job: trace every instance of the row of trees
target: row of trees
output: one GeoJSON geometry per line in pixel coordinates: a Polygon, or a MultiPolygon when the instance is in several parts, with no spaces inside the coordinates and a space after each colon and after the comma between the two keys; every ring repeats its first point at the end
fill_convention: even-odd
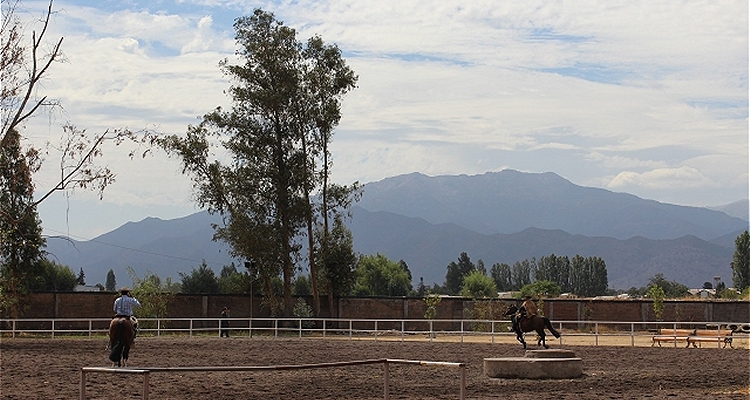
{"type": "MultiPolygon", "coordinates": [[[[462,253],[456,262],[448,263],[445,283],[428,288],[421,281],[415,290],[412,285],[412,274],[407,264],[403,260],[396,262],[381,254],[371,255],[361,255],[351,264],[352,268],[346,271],[341,270],[337,278],[337,290],[338,295],[376,296],[424,296],[429,292],[436,294],[463,295],[469,297],[496,297],[498,290],[498,273],[488,276],[481,260],[475,265],[466,253],[462,253]]],[[[250,293],[252,283],[255,279],[251,269],[240,271],[234,266],[224,267],[218,277],[205,263],[188,274],[181,273],[182,284],[181,293],[250,293]]],[[[537,294],[558,295],[564,290],[564,283],[545,273],[552,267],[551,260],[567,261],[567,257],[543,257],[539,263],[534,259],[516,263],[524,266],[523,272],[525,276],[518,287],[506,290],[518,291],[530,286],[535,288],[537,294]]],[[[591,276],[603,275],[603,281],[593,294],[574,293],[583,296],[590,296],[604,294],[606,290],[606,266],[601,273],[596,270],[597,266],[604,264],[602,260],[594,257],[586,259],[577,255],[573,260],[580,260],[583,269],[590,266],[591,270],[585,270],[591,276]]],[[[292,290],[295,295],[311,294],[311,280],[309,275],[297,275],[293,281],[292,290]]],[[[257,294],[272,295],[268,290],[279,292],[283,287],[283,283],[277,279],[270,287],[255,288],[257,294]]],[[[498,263],[492,271],[503,267],[498,263]]],[[[579,265],[575,261],[571,265],[579,265]]]]}
{"type": "MultiPolygon", "coordinates": [[[[598,257],[591,257],[585,258],[577,254],[571,259],[566,256],[557,256],[553,254],[536,259],[518,261],[511,265],[504,263],[497,263],[492,265],[489,274],[490,281],[494,284],[496,291],[518,291],[522,288],[537,281],[547,281],[556,284],[562,292],[570,293],[581,296],[593,296],[605,294],[608,288],[607,271],[605,261],[598,257]]],[[[460,294],[463,287],[465,279],[470,276],[474,284],[481,279],[481,275],[488,276],[483,260],[479,260],[476,265],[472,263],[469,256],[465,252],[461,254],[456,262],[451,262],[447,267],[446,279],[443,287],[432,289],[448,294],[460,294]]]]}
{"type": "MultiPolygon", "coordinates": [[[[369,295],[402,296],[413,294],[411,272],[404,261],[395,262],[380,254],[375,255],[361,255],[350,264],[352,268],[346,271],[341,271],[336,282],[336,291],[342,295],[371,296],[369,295]]],[[[270,297],[281,294],[283,290],[283,282],[278,276],[271,279],[271,284],[267,285],[257,279],[259,271],[254,271],[251,265],[246,265],[247,269],[238,268],[233,264],[229,266],[224,266],[218,276],[204,262],[198,268],[194,268],[190,273],[180,273],[181,281],[180,292],[193,294],[210,293],[239,294],[250,294],[252,289],[257,294],[270,297]]],[[[296,295],[312,295],[312,288],[310,275],[297,274],[292,283],[292,292],[296,295]]]]}

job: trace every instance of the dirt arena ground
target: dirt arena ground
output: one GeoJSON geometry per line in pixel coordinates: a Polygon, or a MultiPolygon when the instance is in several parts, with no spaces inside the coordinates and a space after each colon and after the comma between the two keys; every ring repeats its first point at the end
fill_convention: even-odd
{"type": "MultiPolygon", "coordinates": [[[[544,380],[496,379],[484,375],[483,358],[521,356],[525,353],[519,344],[368,340],[224,337],[139,337],[131,352],[130,367],[149,367],[255,365],[290,365],[386,358],[458,362],[466,363],[466,399],[750,399],[750,349],[702,349],[564,345],[582,359],[584,376],[578,379],[544,380]]],[[[239,399],[383,399],[383,365],[376,364],[324,369],[240,372],[208,372],[152,373],[150,377],[150,399],[185,399],[208,400],[239,399]]],[[[79,399],[80,367],[109,366],[105,349],[106,339],[102,338],[57,338],[53,339],[3,338],[0,342],[0,394],[2,399],[79,399]]],[[[459,399],[460,371],[456,368],[412,365],[390,365],[390,399],[459,399]]],[[[142,375],[89,373],[86,380],[87,399],[141,399],[142,375]]]]}

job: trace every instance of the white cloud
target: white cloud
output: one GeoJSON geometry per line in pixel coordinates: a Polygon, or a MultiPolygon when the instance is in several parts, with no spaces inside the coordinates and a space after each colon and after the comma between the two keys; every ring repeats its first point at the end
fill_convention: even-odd
{"type": "Polygon", "coordinates": [[[182,47],[182,53],[193,52],[207,51],[216,46],[216,38],[211,28],[212,28],[213,19],[209,16],[204,16],[198,23],[197,28],[198,28],[194,35],[194,38],[187,44],[182,47]]]}
{"type": "MultiPolygon", "coordinates": [[[[70,63],[55,66],[46,89],[66,107],[64,118],[89,129],[156,126],[167,133],[181,133],[201,115],[229,101],[223,93],[229,85],[216,64],[234,53],[231,10],[260,6],[299,31],[301,40],[319,33],[327,43],[337,43],[359,78],[359,87],[344,99],[343,119],[334,139],[336,170],[341,182],[372,180],[414,171],[430,174],[480,173],[505,167],[535,172],[554,171],[577,183],[627,190],[644,197],[682,203],[725,204],[748,195],[748,5],[746,1],[675,0],[658,2],[440,1],[268,1],[256,4],[238,1],[184,0],[172,3],[130,1],[115,11],[75,5],[75,0],[54,3],[66,10],[55,18],[53,34],[65,36],[63,47],[70,63]]],[[[173,167],[151,173],[154,183],[138,179],[138,169],[126,165],[117,182],[123,185],[117,201],[130,202],[146,199],[158,204],[179,197],[160,191],[160,183],[174,178],[173,167]]],[[[53,131],[43,120],[40,132],[53,131]]],[[[187,191],[184,185],[168,190],[187,191]]]]}
{"type": "Polygon", "coordinates": [[[663,161],[644,160],[633,158],[616,155],[612,156],[608,156],[598,152],[592,152],[586,156],[587,159],[599,163],[609,169],[621,170],[625,169],[626,170],[634,168],[640,169],[645,168],[651,169],[656,168],[663,168],[667,167],[667,163],[663,161]]]}
{"type": "Polygon", "coordinates": [[[674,188],[696,188],[712,186],[712,182],[704,176],[697,170],[687,166],[678,168],[665,168],[657,169],[642,173],[638,173],[630,171],[624,171],[618,174],[608,185],[609,188],[616,189],[638,186],[649,188],[655,188],[660,189],[673,187],[674,188]]]}

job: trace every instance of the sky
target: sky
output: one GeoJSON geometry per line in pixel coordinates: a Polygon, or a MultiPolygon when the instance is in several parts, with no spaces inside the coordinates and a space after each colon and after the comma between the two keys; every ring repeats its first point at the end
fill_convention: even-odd
{"type": "MultiPolygon", "coordinates": [[[[536,173],[554,172],[578,185],[602,188],[668,203],[695,206],[718,206],[748,198],[748,1],[738,1],[462,1],[343,1],[95,0],[56,0],[48,40],[63,37],[64,63],[54,64],[41,90],[61,102],[63,109],[41,114],[27,125],[26,133],[33,144],[59,143],[64,122],[97,134],[112,128],[149,129],[165,134],[182,134],[215,107],[232,105],[225,93],[230,84],[218,64],[235,53],[233,20],[261,8],[296,30],[301,41],[318,34],[328,43],[335,43],[359,78],[358,87],[346,96],[331,148],[334,159],[333,180],[339,183],[366,183],[414,171],[429,175],[472,175],[507,169],[536,173]]],[[[96,193],[81,191],[55,194],[38,207],[46,234],[85,240],[146,217],[176,218],[200,211],[193,202],[191,180],[180,173],[179,162],[159,152],[130,160],[122,149],[106,147],[101,161],[118,175],[101,200],[96,193]]],[[[54,184],[60,174],[53,146],[35,182],[39,194],[54,184]]],[[[49,3],[24,0],[21,13],[30,28],[49,3]]]]}

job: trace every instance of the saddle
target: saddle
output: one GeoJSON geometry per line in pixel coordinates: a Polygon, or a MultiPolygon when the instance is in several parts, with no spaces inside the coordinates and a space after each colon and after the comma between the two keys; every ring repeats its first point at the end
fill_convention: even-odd
{"type": "Polygon", "coordinates": [[[137,317],[133,316],[119,315],[115,315],[114,320],[126,319],[134,327],[136,327],[138,323],[137,317]]]}
{"type": "Polygon", "coordinates": [[[134,316],[119,315],[115,315],[113,319],[113,324],[114,322],[115,321],[124,320],[129,323],[133,335],[133,339],[134,341],[136,334],[137,336],[138,328],[138,321],[136,317],[134,316]]]}

